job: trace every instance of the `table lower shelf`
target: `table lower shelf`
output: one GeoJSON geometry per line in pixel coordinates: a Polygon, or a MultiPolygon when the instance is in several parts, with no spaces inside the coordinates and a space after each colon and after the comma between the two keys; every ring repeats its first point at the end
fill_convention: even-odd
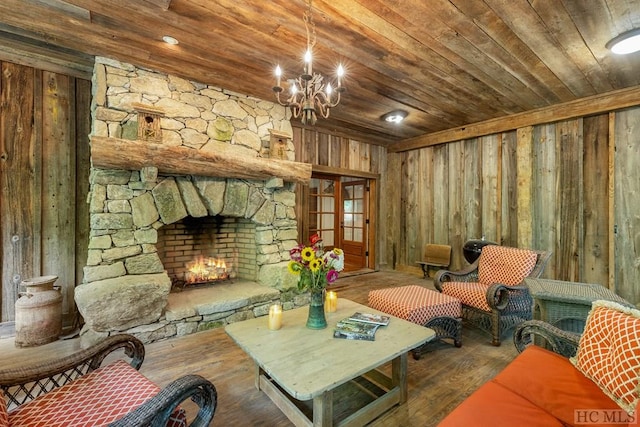
{"type": "Polygon", "coordinates": [[[392,375],[389,376],[380,370],[376,369],[351,380],[308,401],[302,401],[292,398],[271,378],[257,366],[256,387],[264,392],[293,424],[299,427],[306,426],[328,426],[349,427],[365,425],[388,411],[395,406],[405,403],[407,399],[406,373],[407,353],[393,360],[391,364],[392,375]],[[403,364],[405,369],[402,375],[403,364]]]}

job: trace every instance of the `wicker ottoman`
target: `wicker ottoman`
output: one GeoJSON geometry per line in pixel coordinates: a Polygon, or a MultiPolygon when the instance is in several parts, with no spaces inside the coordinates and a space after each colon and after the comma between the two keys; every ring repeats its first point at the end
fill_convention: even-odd
{"type": "MultiPolygon", "coordinates": [[[[436,339],[452,338],[456,347],[462,346],[461,335],[462,328],[461,315],[461,304],[459,299],[416,285],[397,287],[370,291],[368,295],[368,305],[373,308],[389,314],[432,329],[436,332],[436,339]]],[[[423,351],[430,342],[412,351],[415,360],[419,359],[423,351]]]]}

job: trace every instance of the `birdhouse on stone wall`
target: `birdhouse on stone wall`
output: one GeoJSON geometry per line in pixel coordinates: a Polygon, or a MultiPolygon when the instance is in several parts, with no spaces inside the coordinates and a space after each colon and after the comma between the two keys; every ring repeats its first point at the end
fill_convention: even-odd
{"type": "Polygon", "coordinates": [[[137,119],[138,123],[138,128],[137,139],[143,141],[162,142],[162,133],[160,125],[160,120],[164,115],[163,111],[152,106],[141,104],[134,104],[133,106],[138,115],[137,119]]]}
{"type": "Polygon", "coordinates": [[[269,157],[278,159],[287,160],[287,149],[288,143],[291,138],[288,134],[271,129],[269,129],[270,135],[269,157]]]}

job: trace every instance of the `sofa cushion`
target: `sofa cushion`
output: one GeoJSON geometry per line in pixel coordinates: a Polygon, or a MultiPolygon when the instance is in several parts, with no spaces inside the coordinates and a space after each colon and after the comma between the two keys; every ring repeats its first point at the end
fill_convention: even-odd
{"type": "MultiPolygon", "coordinates": [[[[149,380],[123,360],[117,360],[77,379],[61,387],[55,389],[10,411],[9,418],[11,426],[40,426],[55,427],[78,426],[105,426],[135,409],[160,392],[159,387],[149,380]]],[[[183,409],[178,409],[167,426],[186,426],[186,416],[183,409]]]]}
{"type": "Polygon", "coordinates": [[[0,427],[8,427],[9,425],[6,400],[4,394],[2,390],[0,390],[0,427]]]}
{"type": "Polygon", "coordinates": [[[574,367],[568,359],[538,346],[529,346],[495,377],[493,381],[519,395],[533,404],[543,409],[567,425],[575,425],[577,415],[576,410],[583,409],[610,410],[619,410],[618,406],[593,383],[574,367]]]}
{"type": "Polygon", "coordinates": [[[537,259],[537,254],[531,250],[493,245],[488,245],[482,248],[478,263],[478,282],[489,285],[495,283],[499,283],[507,285],[515,285],[519,284],[528,276],[535,266],[537,259]]]}
{"type": "Polygon", "coordinates": [[[489,285],[476,282],[454,282],[446,282],[442,283],[443,293],[456,298],[464,305],[475,307],[484,311],[492,311],[487,301],[486,293],[489,285]]]}
{"type": "Polygon", "coordinates": [[[571,358],[571,362],[585,375],[592,380],[623,409],[630,413],[635,410],[640,399],[640,310],[632,309],[610,301],[595,301],[592,305],[592,309],[587,317],[585,329],[580,340],[576,356],[571,358]]]}
{"type": "Polygon", "coordinates": [[[577,410],[619,411],[619,407],[592,382],[573,366],[569,360],[553,352],[537,346],[529,346],[520,354],[504,369],[493,380],[548,412],[556,418],[568,425],[572,425],[579,421],[577,410]]]}
{"type": "Polygon", "coordinates": [[[564,426],[561,422],[527,400],[498,383],[490,381],[482,386],[466,399],[440,422],[438,427],[459,427],[464,426],[485,427],[511,427],[515,426],[542,427],[564,426]]]}

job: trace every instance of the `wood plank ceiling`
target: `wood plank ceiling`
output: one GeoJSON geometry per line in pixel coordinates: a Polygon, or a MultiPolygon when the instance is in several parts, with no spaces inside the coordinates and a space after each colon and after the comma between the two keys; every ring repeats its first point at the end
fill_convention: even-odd
{"type": "MultiPolygon", "coordinates": [[[[329,77],[339,61],[346,65],[346,91],[340,105],[332,110],[330,120],[319,119],[318,126],[362,136],[365,141],[386,144],[455,127],[639,85],[640,53],[620,57],[609,52],[604,45],[614,36],[640,26],[640,0],[315,0],[312,6],[318,41],[314,51],[314,69],[329,77]],[[404,109],[410,114],[400,126],[381,121],[381,115],[396,109],[404,109]]],[[[20,54],[27,61],[37,62],[39,49],[47,48],[54,61],[81,70],[93,55],[106,56],[267,100],[273,100],[274,68],[279,63],[289,78],[300,72],[306,37],[302,16],[308,5],[300,0],[49,0],[1,0],[0,5],[0,55],[20,54]],[[170,46],[160,40],[167,34],[179,39],[179,46],[170,46]]]]}

